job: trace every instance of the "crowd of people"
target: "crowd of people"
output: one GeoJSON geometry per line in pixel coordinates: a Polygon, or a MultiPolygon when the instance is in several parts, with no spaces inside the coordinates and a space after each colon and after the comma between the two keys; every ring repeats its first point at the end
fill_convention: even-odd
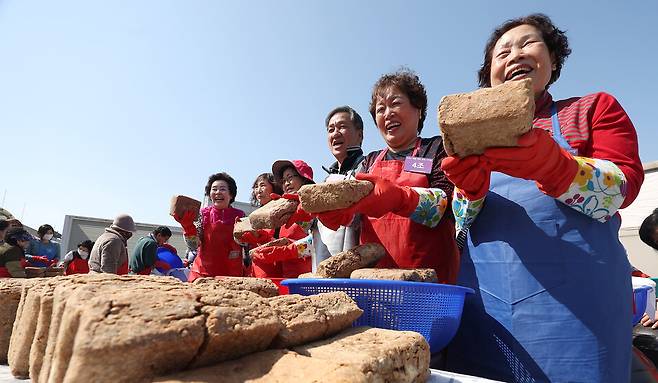
{"type": "MultiPolygon", "coordinates": [[[[486,44],[478,81],[481,88],[531,78],[536,106],[532,130],[519,138],[517,147],[488,149],[482,154],[462,158],[447,155],[440,135],[422,138],[427,112],[427,93],[418,75],[406,69],[381,76],[372,89],[368,111],[383,140],[382,149],[363,155],[363,119],[351,106],[341,106],[330,111],[325,120],[328,147],[336,161],[327,168],[324,182],[352,178],[373,182],[374,190],[352,207],[311,215],[300,206],[283,227],[272,230],[257,230],[234,240],[233,226],[246,213],[231,206],[238,192],[235,180],[224,171],[209,176],[204,191],[210,206],[173,216],[183,229],[190,259],[188,280],[216,276],[248,276],[289,279],[316,269],[318,262],[361,243],[381,243],[388,253],[376,266],[388,268],[433,268],[442,282],[471,287],[476,293],[466,299],[460,330],[448,348],[446,366],[453,371],[507,381],[627,381],[630,374],[631,342],[631,268],[617,234],[621,223],[617,211],[633,202],[645,177],[638,153],[637,134],[628,116],[614,97],[604,92],[555,101],[548,90],[556,82],[571,51],[565,34],[546,15],[536,14],[507,21],[495,29],[486,44]],[[288,238],[287,245],[262,246],[274,239],[288,238]]],[[[159,261],[157,254],[172,234],[168,227],[158,228],[149,236],[141,238],[130,257],[125,244],[136,230],[132,217],[120,214],[94,243],[85,241],[62,259],[68,270],[86,272],[85,259],[90,272],[143,274],[172,267],[159,261]]],[[[280,198],[298,200],[297,192],[303,185],[314,183],[314,170],[301,159],[275,161],[253,180],[251,203],[258,207],[280,198]]],[[[7,273],[13,277],[19,261],[46,267],[59,261],[61,251],[52,241],[53,227],[43,224],[36,241],[19,229],[11,229],[4,237],[9,248],[2,257],[7,273]]],[[[652,229],[640,234],[643,240],[658,242],[654,217],[652,229]]]]}

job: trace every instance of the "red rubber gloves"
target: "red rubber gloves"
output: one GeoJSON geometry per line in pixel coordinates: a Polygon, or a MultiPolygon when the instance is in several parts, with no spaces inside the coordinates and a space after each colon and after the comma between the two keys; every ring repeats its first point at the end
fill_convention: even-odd
{"type": "Polygon", "coordinates": [[[43,256],[36,256],[32,255],[30,261],[33,262],[39,262],[43,263],[47,265],[50,265],[50,261],[47,257],[43,256]]]}
{"type": "Polygon", "coordinates": [[[268,263],[272,263],[282,261],[298,258],[299,254],[297,247],[294,243],[284,246],[276,246],[258,247],[249,252],[253,259],[261,260],[268,263]]]}
{"type": "Polygon", "coordinates": [[[487,193],[489,188],[491,173],[490,164],[481,156],[473,155],[462,158],[451,156],[444,158],[441,163],[441,167],[447,177],[456,187],[460,189],[466,198],[471,201],[475,201],[484,197],[487,193]]]}
{"type": "Polygon", "coordinates": [[[250,244],[255,245],[263,244],[273,240],[273,236],[271,231],[262,229],[255,230],[252,232],[248,232],[244,233],[239,242],[246,244],[250,244]]]}
{"type": "Polygon", "coordinates": [[[197,233],[196,228],[194,224],[194,219],[197,213],[193,211],[189,210],[184,212],[182,217],[176,214],[173,215],[174,219],[181,224],[182,228],[183,228],[184,236],[188,237],[191,236],[195,236],[197,233]]]}
{"type": "Polygon", "coordinates": [[[360,213],[370,217],[379,218],[388,213],[392,213],[398,215],[406,217],[410,216],[417,207],[419,200],[419,194],[411,188],[406,186],[400,186],[388,180],[372,174],[360,173],[356,175],[356,179],[369,181],[374,184],[374,188],[371,193],[350,207],[322,213],[318,213],[318,217],[323,224],[330,229],[335,230],[340,226],[346,226],[352,221],[354,214],[360,213]]]}
{"type": "MultiPolygon", "coordinates": [[[[303,210],[301,204],[299,204],[296,211],[290,217],[285,225],[285,228],[290,228],[294,224],[298,222],[307,222],[313,219],[313,216],[303,210]]],[[[270,196],[272,200],[276,200],[282,198],[299,202],[299,196],[296,194],[286,193],[281,196],[275,193],[271,193],[270,196]]]]}
{"type": "Polygon", "coordinates": [[[506,148],[487,148],[482,156],[491,164],[491,169],[519,178],[536,181],[540,190],[549,196],[557,197],[566,192],[573,181],[578,170],[578,162],[552,138],[549,132],[542,129],[534,128],[527,133],[521,136],[518,141],[518,147],[506,148]]]}

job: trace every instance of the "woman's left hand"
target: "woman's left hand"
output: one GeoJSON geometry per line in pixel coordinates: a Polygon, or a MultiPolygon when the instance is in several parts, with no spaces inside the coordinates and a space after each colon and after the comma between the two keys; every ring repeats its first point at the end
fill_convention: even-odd
{"type": "Polygon", "coordinates": [[[294,242],[290,244],[285,246],[274,246],[258,247],[250,251],[250,254],[253,259],[260,260],[267,263],[271,263],[293,259],[298,258],[299,253],[297,247],[294,242]]]}

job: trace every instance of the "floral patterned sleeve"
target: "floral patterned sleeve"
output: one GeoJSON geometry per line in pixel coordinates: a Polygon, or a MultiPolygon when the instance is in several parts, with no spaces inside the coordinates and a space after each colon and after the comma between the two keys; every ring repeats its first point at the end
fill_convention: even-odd
{"type": "Polygon", "coordinates": [[[468,200],[458,188],[454,188],[454,192],[452,206],[453,212],[455,219],[456,235],[459,239],[461,233],[466,232],[482,209],[486,197],[473,201],[468,200]]]}
{"type": "Polygon", "coordinates": [[[201,214],[200,214],[196,221],[195,219],[194,225],[196,229],[196,234],[184,236],[184,239],[189,250],[196,253],[197,250],[201,244],[201,239],[203,236],[203,228],[201,214]]]}
{"type": "Polygon", "coordinates": [[[578,164],[578,171],[568,190],[557,199],[573,209],[601,222],[606,222],[616,213],[626,198],[626,176],[612,161],[574,156],[578,164]]]}
{"type": "Polygon", "coordinates": [[[315,252],[313,244],[313,237],[311,233],[309,235],[301,239],[294,242],[294,243],[297,248],[298,258],[305,258],[313,256],[315,252]]]}
{"type": "Polygon", "coordinates": [[[413,221],[429,227],[436,227],[446,211],[448,203],[448,199],[445,192],[441,189],[437,188],[424,188],[412,187],[419,195],[419,204],[409,218],[413,221]]]}

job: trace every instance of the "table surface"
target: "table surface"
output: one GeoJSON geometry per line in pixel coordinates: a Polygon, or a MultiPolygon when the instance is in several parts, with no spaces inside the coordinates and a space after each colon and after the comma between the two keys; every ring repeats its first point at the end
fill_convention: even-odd
{"type": "MultiPolygon", "coordinates": [[[[427,383],[478,383],[497,382],[491,380],[444,371],[431,369],[431,375],[427,383]]],[[[31,381],[28,379],[24,380],[18,379],[13,377],[8,366],[6,365],[0,365],[0,382],[5,383],[27,383],[31,381]]]]}

